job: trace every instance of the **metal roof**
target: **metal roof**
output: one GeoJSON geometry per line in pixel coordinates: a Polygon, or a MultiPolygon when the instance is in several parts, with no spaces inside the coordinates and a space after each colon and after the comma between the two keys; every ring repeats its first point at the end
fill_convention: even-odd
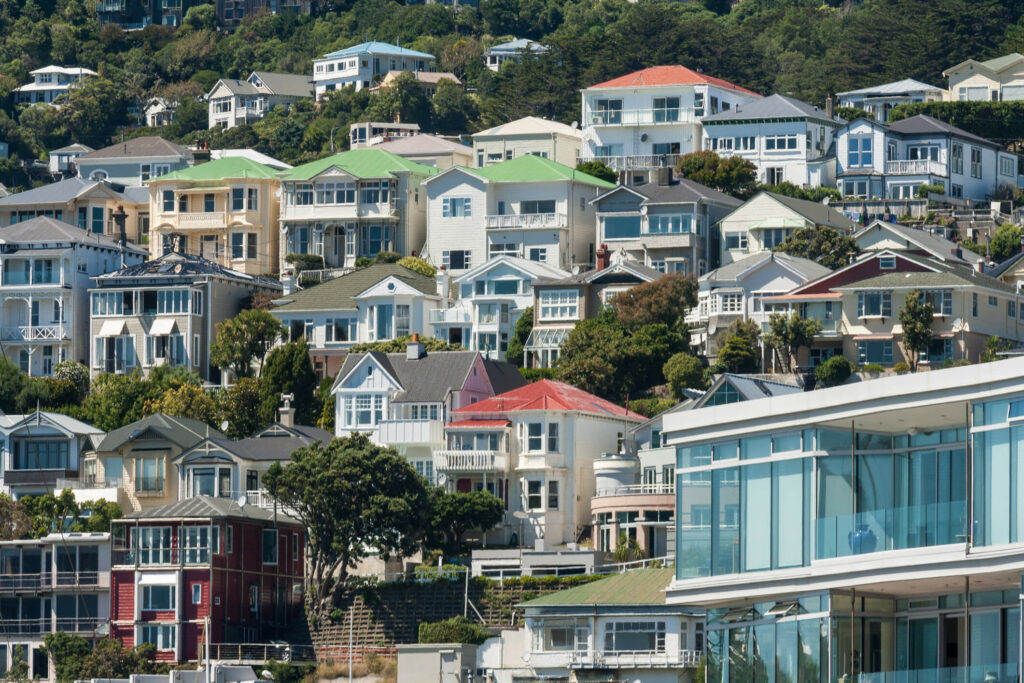
{"type": "Polygon", "coordinates": [[[139,279],[179,278],[216,276],[225,279],[238,281],[280,291],[282,287],[278,280],[266,277],[251,275],[232,270],[200,256],[175,252],[170,252],[152,260],[115,271],[94,278],[99,286],[116,286],[123,285],[117,280],[129,280],[131,285],[137,285],[139,279]]]}
{"type": "Polygon", "coordinates": [[[929,91],[942,92],[945,90],[910,78],[884,84],[837,93],[837,97],[844,97],[856,95],[873,96],[891,96],[908,95],[912,93],[929,91]]]}
{"type": "MultiPolygon", "coordinates": [[[[104,235],[99,235],[47,216],[39,216],[0,229],[0,244],[16,244],[28,251],[32,245],[42,245],[52,243],[68,243],[103,247],[116,250],[121,248],[117,242],[104,235]]],[[[124,251],[136,254],[147,254],[148,252],[129,244],[124,246],[124,251]]]]}
{"type": "Polygon", "coordinates": [[[1001,145],[927,115],[920,114],[915,116],[897,121],[889,124],[889,130],[902,135],[915,135],[944,134],[953,135],[1001,149],[1001,145]]]}
{"type": "Polygon", "coordinates": [[[724,123],[756,119],[807,118],[843,124],[843,120],[834,117],[830,119],[822,109],[793,98],[778,94],[748,102],[736,105],[730,110],[724,111],[702,118],[702,123],[707,124],[724,123]]]}
{"type": "Polygon", "coordinates": [[[558,133],[578,138],[583,137],[580,130],[559,122],[533,116],[528,116],[472,134],[473,139],[479,138],[518,135],[541,135],[553,133],[558,133]]]}
{"type": "Polygon", "coordinates": [[[666,601],[666,590],[674,577],[674,570],[670,568],[654,568],[629,571],[568,589],[552,593],[521,603],[522,607],[565,606],[575,605],[664,605],[666,601]]]}
{"type": "Polygon", "coordinates": [[[776,261],[797,272],[807,281],[820,277],[829,273],[830,269],[812,260],[793,256],[780,252],[766,251],[752,254],[738,260],[722,266],[705,274],[698,279],[702,282],[731,282],[736,281],[762,264],[771,261],[776,261]]]}
{"type": "Polygon", "coordinates": [[[180,417],[157,413],[108,432],[96,447],[96,451],[107,452],[114,451],[145,433],[153,432],[182,448],[190,448],[207,436],[219,437],[224,435],[218,430],[211,428],[202,421],[190,418],[180,417]]]}
{"type": "Polygon", "coordinates": [[[299,524],[299,522],[281,513],[251,505],[242,505],[231,499],[206,496],[197,496],[180,500],[153,508],[142,510],[128,514],[124,519],[144,521],[149,520],[184,519],[240,519],[293,524],[299,524]]]}
{"type": "Polygon", "coordinates": [[[379,41],[371,41],[344,48],[324,55],[318,59],[330,59],[339,57],[350,56],[365,54],[375,54],[398,55],[408,57],[416,57],[434,60],[434,55],[409,49],[379,41]]]}
{"type": "Polygon", "coordinates": [[[414,289],[428,296],[437,296],[437,286],[434,278],[412,270],[395,263],[380,263],[356,269],[344,275],[292,293],[278,300],[283,302],[270,311],[274,314],[314,310],[355,310],[357,306],[355,297],[379,283],[393,277],[414,289]]]}
{"type": "Polygon", "coordinates": [[[157,136],[140,136],[99,149],[78,157],[78,163],[100,160],[124,158],[140,158],[177,156],[190,161],[193,153],[187,148],[157,136]]]}

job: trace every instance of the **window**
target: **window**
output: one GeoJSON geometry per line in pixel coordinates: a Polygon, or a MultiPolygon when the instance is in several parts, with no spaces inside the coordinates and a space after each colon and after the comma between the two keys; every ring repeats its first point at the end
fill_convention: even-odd
{"type": "Polygon", "coordinates": [[[219,552],[219,527],[201,526],[183,527],[184,537],[184,558],[185,564],[205,564],[210,562],[210,555],[219,552]]]}
{"type": "Polygon", "coordinates": [[[142,602],[141,609],[148,610],[175,610],[175,586],[171,585],[166,586],[142,586],[142,602]]]}
{"type": "Polygon", "coordinates": [[[316,203],[319,205],[346,205],[355,203],[356,191],[356,186],[354,182],[327,182],[316,184],[316,203]]]}
{"type": "Polygon", "coordinates": [[[547,451],[551,453],[557,453],[559,450],[558,445],[559,425],[556,423],[548,423],[547,446],[547,451]]]}
{"type": "Polygon", "coordinates": [[[232,259],[243,259],[245,251],[244,246],[245,233],[231,233],[231,255],[232,259]]]}
{"type": "Polygon", "coordinates": [[[208,193],[204,195],[204,212],[211,213],[215,211],[215,195],[208,193]]]}
{"type": "Polygon", "coordinates": [[[374,427],[383,417],[383,395],[362,394],[360,395],[350,395],[342,397],[343,405],[343,418],[345,427],[351,428],[374,427]]]}
{"type": "Polygon", "coordinates": [[[640,216],[606,216],[601,219],[605,239],[630,239],[639,237],[641,233],[641,226],[642,222],[640,216]]]}
{"type": "Polygon", "coordinates": [[[622,652],[665,652],[665,621],[652,622],[617,622],[605,624],[605,634],[604,651],[609,653],[622,652]]]}
{"type": "Polygon", "coordinates": [[[921,292],[920,297],[921,304],[928,303],[932,304],[933,314],[937,316],[941,315],[946,316],[952,315],[952,311],[953,295],[951,290],[926,290],[921,292]]]}
{"type": "Polygon", "coordinates": [[[594,101],[595,109],[592,116],[591,124],[620,124],[622,120],[622,99],[598,99],[594,101]]]}
{"type": "Polygon", "coordinates": [[[529,260],[537,262],[545,262],[547,259],[546,248],[530,248],[529,253],[529,260]]]}
{"type": "Polygon", "coordinates": [[[452,217],[463,218],[472,216],[471,202],[471,198],[467,197],[454,197],[450,198],[444,198],[442,209],[443,217],[452,217]]]}
{"type": "Polygon", "coordinates": [[[788,236],[792,233],[792,229],[780,228],[767,228],[762,231],[762,241],[764,249],[772,249],[777,246],[782,244],[788,236]]]}
{"type": "Polygon", "coordinates": [[[232,188],[232,211],[240,211],[244,210],[244,202],[245,188],[232,188]]]}
{"type": "Polygon", "coordinates": [[[247,233],[246,248],[246,256],[249,260],[253,260],[257,259],[257,233],[253,233],[247,233]]]}
{"type": "Polygon", "coordinates": [[[176,626],[172,625],[143,625],[139,627],[141,643],[150,643],[155,645],[157,650],[174,650],[176,639],[176,626]]]}
{"type": "Polygon", "coordinates": [[[883,270],[891,270],[896,268],[896,257],[893,255],[884,255],[879,257],[879,268],[883,270]]]}
{"type": "Polygon", "coordinates": [[[959,174],[963,174],[964,162],[963,145],[959,143],[953,143],[951,146],[951,159],[952,173],[959,174]]]}
{"type": "Polygon", "coordinates": [[[647,218],[648,233],[653,234],[687,234],[691,232],[692,226],[693,216],[680,214],[678,215],[652,215],[647,218]]]}
{"type": "Polygon", "coordinates": [[[559,510],[559,481],[548,481],[547,510],[559,510]]]}
{"type": "Polygon", "coordinates": [[[263,529],[262,534],[262,563],[276,565],[278,562],[278,543],[277,530],[273,528],[268,529],[263,529]]]}
{"type": "Polygon", "coordinates": [[[1016,314],[1017,306],[1016,301],[1012,300],[1007,300],[1007,317],[1012,318],[1016,318],[1016,314]]]}
{"type": "Polygon", "coordinates": [[[172,190],[164,190],[162,193],[162,210],[166,213],[170,213],[174,211],[174,195],[172,190]]]}
{"type": "Polygon", "coordinates": [[[527,423],[527,450],[531,452],[541,452],[543,448],[543,423],[527,423]]]}
{"type": "Polygon", "coordinates": [[[527,504],[526,506],[528,510],[540,510],[542,507],[542,496],[543,482],[538,480],[527,480],[527,504]]]}
{"type": "Polygon", "coordinates": [[[746,250],[748,245],[747,241],[748,237],[746,232],[725,232],[726,249],[731,250],[746,250]]]}
{"type": "Polygon", "coordinates": [[[92,207],[91,231],[95,234],[101,234],[104,232],[105,214],[105,209],[102,207],[92,207]]]}
{"type": "Polygon", "coordinates": [[[395,306],[395,334],[398,338],[410,334],[410,306],[399,304],[395,306]]]}
{"type": "Polygon", "coordinates": [[[978,317],[978,293],[972,293],[972,317],[978,317]]]}
{"type": "Polygon", "coordinates": [[[653,98],[654,120],[656,123],[667,122],[676,122],[679,118],[680,97],[657,97],[653,98]]]}
{"type": "Polygon", "coordinates": [[[292,533],[292,561],[294,562],[298,561],[299,555],[299,533],[292,533]]]}
{"type": "Polygon", "coordinates": [[[797,149],[797,144],[798,136],[794,135],[778,135],[774,136],[765,136],[764,140],[765,144],[765,151],[772,151],[793,150],[797,149]]]}
{"type": "Polygon", "coordinates": [[[192,604],[197,605],[201,604],[202,590],[201,584],[197,583],[192,583],[192,604]]]}
{"type": "Polygon", "coordinates": [[[862,364],[867,363],[875,363],[884,365],[891,364],[893,359],[893,344],[892,340],[868,340],[857,342],[858,363],[862,364]]]}
{"type": "Polygon", "coordinates": [[[257,613],[259,610],[259,589],[257,585],[251,584],[249,587],[249,604],[251,613],[257,613]]]}
{"type": "Polygon", "coordinates": [[[540,320],[575,319],[579,317],[578,306],[579,294],[577,290],[548,290],[539,292],[540,320]]]}
{"type": "Polygon", "coordinates": [[[309,206],[313,204],[313,198],[314,196],[312,184],[306,183],[297,183],[294,191],[295,205],[300,206],[309,206]]]}
{"type": "Polygon", "coordinates": [[[970,149],[970,173],[972,178],[980,179],[983,177],[982,170],[982,151],[980,148],[972,147],[970,149]]]}
{"type": "Polygon", "coordinates": [[[165,314],[179,314],[188,312],[189,294],[189,290],[185,289],[175,289],[171,290],[161,290],[157,292],[157,298],[156,302],[157,306],[156,313],[160,315],[165,314]]]}
{"type": "Polygon", "coordinates": [[[137,458],[135,464],[135,490],[138,492],[142,491],[149,492],[161,492],[163,489],[163,463],[162,458],[155,457],[153,458],[137,458]]]}
{"type": "Polygon", "coordinates": [[[137,555],[137,560],[140,565],[161,564],[168,564],[171,560],[171,527],[140,527],[130,529],[130,546],[137,555]]]}
{"type": "Polygon", "coordinates": [[[850,136],[848,142],[848,161],[847,165],[850,167],[868,167],[872,166],[872,138],[869,136],[850,136]]]}
{"type": "Polygon", "coordinates": [[[891,304],[891,293],[887,291],[875,291],[871,292],[858,292],[858,317],[889,317],[892,315],[891,304]]]}
{"type": "Polygon", "coordinates": [[[228,554],[233,553],[233,526],[230,524],[226,526],[226,551],[228,554]]]}
{"type": "Polygon", "coordinates": [[[953,360],[953,340],[950,338],[933,338],[928,348],[921,351],[918,359],[922,362],[927,362],[933,364],[940,364],[953,360]]]}
{"type": "Polygon", "coordinates": [[[326,342],[330,343],[352,341],[356,341],[357,329],[357,318],[346,318],[328,319],[326,322],[326,342]]]}
{"type": "Polygon", "coordinates": [[[368,204],[373,204],[388,203],[390,186],[388,181],[376,181],[362,184],[361,203],[368,204]]]}
{"type": "Polygon", "coordinates": [[[998,305],[998,300],[996,296],[989,295],[987,298],[987,302],[990,307],[997,307],[998,305]]]}
{"type": "Polygon", "coordinates": [[[467,250],[442,251],[442,264],[446,269],[453,270],[459,270],[471,268],[471,252],[467,250]]]}
{"type": "Polygon", "coordinates": [[[555,200],[524,200],[519,203],[520,210],[520,214],[554,214],[556,209],[556,204],[555,200]]]}
{"type": "Polygon", "coordinates": [[[249,211],[258,211],[258,197],[259,193],[258,188],[247,188],[246,197],[246,209],[249,211]]]}
{"type": "Polygon", "coordinates": [[[781,167],[768,167],[766,170],[766,183],[770,185],[774,185],[782,183],[784,179],[783,168],[781,167]]]}

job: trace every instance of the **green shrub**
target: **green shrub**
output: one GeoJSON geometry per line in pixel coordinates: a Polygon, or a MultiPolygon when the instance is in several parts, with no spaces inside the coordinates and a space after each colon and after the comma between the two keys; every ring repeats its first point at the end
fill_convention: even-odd
{"type": "Polygon", "coordinates": [[[825,387],[829,387],[839,385],[846,381],[852,373],[853,369],[852,365],[843,355],[837,355],[830,358],[815,368],[815,378],[817,383],[825,387]]]}
{"type": "Polygon", "coordinates": [[[401,254],[391,251],[382,251],[377,254],[374,260],[374,263],[398,263],[402,258],[401,254]]]}
{"type": "Polygon", "coordinates": [[[904,362],[899,362],[894,365],[892,369],[898,374],[906,374],[910,372],[910,367],[908,363],[904,362]]]}
{"type": "Polygon", "coordinates": [[[438,622],[420,622],[418,632],[418,643],[464,643],[480,645],[493,634],[481,625],[472,622],[465,617],[459,616],[438,622]]]}
{"type": "Polygon", "coordinates": [[[420,258],[412,256],[401,258],[397,263],[406,268],[430,277],[436,276],[437,269],[426,261],[420,258]]]}
{"type": "Polygon", "coordinates": [[[969,365],[971,365],[971,362],[965,358],[962,358],[955,361],[950,365],[953,367],[959,367],[969,365]]]}
{"type": "MultiPolygon", "coordinates": [[[[632,411],[649,418],[653,417],[670,408],[678,403],[675,399],[669,398],[664,399],[654,398],[641,398],[628,401],[628,408],[632,411]]],[[[625,401],[622,406],[625,407],[625,401]]]]}
{"type": "Polygon", "coordinates": [[[533,382],[544,379],[556,379],[556,370],[553,368],[519,368],[520,372],[528,382],[533,382]]]}
{"type": "Polygon", "coordinates": [[[916,194],[918,198],[927,198],[928,193],[945,194],[945,189],[943,185],[935,184],[923,184],[917,187],[916,194]]]}
{"type": "Polygon", "coordinates": [[[859,372],[864,373],[880,373],[885,371],[885,367],[880,364],[874,363],[867,363],[859,368],[859,372]]]}
{"type": "Polygon", "coordinates": [[[358,258],[355,262],[355,268],[363,268],[368,266],[372,264],[373,262],[369,257],[363,256],[358,258]]]}
{"type": "Polygon", "coordinates": [[[320,270],[324,268],[324,261],[322,256],[313,254],[297,254],[293,253],[286,256],[285,261],[293,265],[295,269],[295,275],[298,276],[304,271],[309,270],[320,270]]]}
{"type": "Polygon", "coordinates": [[[704,372],[705,368],[699,359],[687,352],[680,352],[670,357],[663,367],[663,373],[671,388],[673,395],[678,399],[683,398],[683,389],[706,389],[704,372]]]}

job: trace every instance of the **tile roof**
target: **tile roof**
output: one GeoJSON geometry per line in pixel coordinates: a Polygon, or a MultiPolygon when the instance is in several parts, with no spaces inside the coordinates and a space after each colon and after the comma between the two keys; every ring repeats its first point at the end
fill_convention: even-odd
{"type": "Polygon", "coordinates": [[[510,425],[510,421],[501,419],[485,419],[481,420],[469,420],[453,422],[446,425],[446,429],[500,428],[505,427],[510,425]]]}
{"type": "Polygon", "coordinates": [[[150,182],[161,181],[217,181],[225,179],[246,178],[255,178],[276,179],[279,171],[243,156],[222,156],[221,158],[209,161],[153,178],[150,182]]]}
{"type": "Polygon", "coordinates": [[[436,295],[437,285],[433,277],[427,276],[394,263],[383,263],[355,269],[351,272],[341,276],[289,294],[279,299],[282,303],[271,310],[271,313],[316,310],[356,310],[356,296],[380,282],[390,277],[395,277],[411,287],[427,295],[436,295]]]}
{"type": "Polygon", "coordinates": [[[357,178],[391,178],[394,172],[407,172],[430,176],[440,172],[436,168],[408,160],[391,152],[376,147],[372,148],[350,150],[298,166],[280,175],[283,180],[308,180],[331,168],[336,167],[357,178]]]}
{"type": "Polygon", "coordinates": [[[526,154],[506,161],[480,168],[466,169],[471,173],[478,175],[492,182],[514,182],[559,181],[567,180],[604,188],[614,188],[615,184],[595,177],[549,159],[530,154],[526,154]]]}
{"type": "Polygon", "coordinates": [[[241,519],[292,524],[300,523],[281,513],[251,505],[242,505],[231,499],[206,496],[195,496],[152,508],[142,510],[125,515],[125,519],[142,520],[183,519],[241,519]]]}
{"type": "Polygon", "coordinates": [[[680,65],[666,65],[651,67],[624,75],[589,87],[588,89],[641,87],[702,84],[713,85],[751,94],[758,95],[756,92],[736,85],[726,80],[701,73],[680,65]]]}
{"type": "Polygon", "coordinates": [[[806,200],[798,199],[771,192],[764,193],[798,214],[817,225],[824,225],[848,232],[852,232],[856,226],[854,222],[838,211],[824,204],[806,200]]]}
{"type": "Polygon", "coordinates": [[[781,252],[767,251],[752,254],[722,266],[703,275],[698,279],[702,282],[734,282],[748,272],[756,268],[763,263],[774,260],[796,271],[808,281],[831,273],[830,269],[812,260],[793,256],[781,252]]]}
{"type": "Polygon", "coordinates": [[[184,449],[191,448],[208,436],[219,437],[225,436],[219,431],[210,427],[201,421],[190,418],[180,417],[157,413],[123,426],[108,433],[95,448],[96,451],[108,452],[117,450],[140,434],[149,431],[159,434],[165,439],[184,449]]]}
{"type": "Polygon", "coordinates": [[[841,97],[854,95],[877,96],[884,96],[905,95],[916,92],[925,91],[933,91],[942,92],[945,90],[913,79],[903,79],[894,82],[837,93],[837,97],[841,97]]]}
{"type": "MultiPolygon", "coordinates": [[[[724,111],[702,118],[702,123],[709,124],[724,123],[754,119],[799,118],[805,117],[818,120],[829,121],[830,119],[822,109],[793,98],[778,94],[774,94],[751,102],[737,105],[730,110],[724,111]]],[[[837,123],[846,123],[840,119],[833,117],[831,120],[837,123]]]]}
{"type": "Polygon", "coordinates": [[[453,417],[470,419],[470,415],[481,413],[488,414],[539,410],[562,411],[573,411],[646,422],[647,418],[613,403],[565,383],[544,379],[458,409],[453,412],[453,417]]]}
{"type": "Polygon", "coordinates": [[[1001,149],[998,144],[957,127],[927,115],[921,114],[897,121],[889,124],[889,130],[899,134],[907,135],[926,134],[951,134],[1001,149]]]}
{"type": "MultiPolygon", "coordinates": [[[[0,229],[0,244],[23,245],[27,247],[41,243],[64,242],[81,244],[98,245],[114,249],[119,248],[118,242],[104,235],[99,235],[47,216],[40,216],[0,229]]],[[[128,244],[124,250],[138,254],[144,254],[148,252],[128,244]]]]}
{"type": "Polygon", "coordinates": [[[434,55],[405,48],[379,41],[370,41],[345,48],[326,54],[319,59],[326,59],[346,56],[377,53],[391,55],[399,55],[409,57],[419,57],[429,59],[435,59],[434,55]]]}
{"type": "Polygon", "coordinates": [[[551,593],[519,604],[523,607],[564,606],[579,605],[664,605],[666,601],[666,590],[674,577],[674,570],[670,568],[654,568],[629,571],[568,589],[551,593]]]}
{"type": "Polygon", "coordinates": [[[166,278],[180,278],[217,276],[225,279],[241,281],[251,285],[256,285],[266,288],[281,290],[281,283],[276,279],[242,273],[225,267],[197,255],[171,252],[149,261],[128,267],[94,278],[99,285],[106,284],[117,285],[117,280],[143,278],[161,279],[166,278]]]}
{"type": "Polygon", "coordinates": [[[141,136],[87,153],[78,158],[78,163],[100,160],[123,158],[138,158],[178,156],[188,160],[192,160],[192,152],[185,147],[168,141],[158,136],[141,136]]]}
{"type": "Polygon", "coordinates": [[[559,122],[533,116],[528,116],[487,129],[473,134],[472,138],[485,137],[492,137],[518,135],[530,135],[558,133],[574,137],[581,138],[582,134],[580,130],[559,122]]]}

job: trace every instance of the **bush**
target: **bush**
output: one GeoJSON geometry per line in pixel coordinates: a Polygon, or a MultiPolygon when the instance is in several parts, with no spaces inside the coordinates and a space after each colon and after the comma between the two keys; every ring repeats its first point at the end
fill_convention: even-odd
{"type": "Polygon", "coordinates": [[[962,358],[955,361],[951,364],[951,367],[959,367],[964,366],[971,365],[970,361],[964,358],[962,358]]]}
{"type": "Polygon", "coordinates": [[[655,398],[641,398],[628,401],[628,407],[630,410],[646,417],[651,418],[672,407],[678,402],[674,399],[668,398],[663,399],[655,398]]]}
{"type": "Polygon", "coordinates": [[[355,268],[363,268],[369,266],[374,262],[368,257],[363,256],[358,258],[355,262],[355,268]]]}
{"type": "Polygon", "coordinates": [[[815,378],[817,383],[822,386],[827,387],[835,386],[843,383],[849,378],[853,370],[852,364],[842,355],[837,355],[830,358],[815,368],[815,378]]]}
{"type": "Polygon", "coordinates": [[[479,645],[492,636],[491,632],[481,625],[472,622],[465,617],[458,616],[453,618],[438,622],[423,622],[419,623],[418,638],[418,643],[465,643],[479,645]]]}
{"type": "Polygon", "coordinates": [[[705,389],[704,366],[698,358],[685,352],[681,352],[670,357],[663,367],[663,373],[674,395],[677,399],[683,398],[683,389],[705,389]]]}
{"type": "Polygon", "coordinates": [[[410,256],[401,259],[396,263],[406,268],[430,277],[436,276],[437,269],[426,261],[418,257],[410,256]]]}
{"type": "Polygon", "coordinates": [[[397,263],[403,258],[399,253],[391,251],[382,251],[377,254],[374,260],[374,263],[397,263]]]}
{"type": "Polygon", "coordinates": [[[293,265],[295,270],[295,275],[298,276],[305,270],[320,270],[324,268],[324,261],[322,256],[311,254],[293,254],[286,255],[286,262],[293,265]]]}
{"type": "Polygon", "coordinates": [[[54,379],[71,381],[75,386],[79,397],[76,403],[83,399],[88,392],[90,381],[90,371],[86,366],[78,362],[71,360],[67,360],[58,363],[54,368],[53,375],[54,379]]]}
{"type": "Polygon", "coordinates": [[[894,365],[892,369],[898,374],[906,374],[910,372],[910,367],[908,363],[904,362],[899,362],[894,365]]]}
{"type": "Polygon", "coordinates": [[[944,186],[937,184],[923,184],[918,187],[916,193],[918,198],[927,198],[928,193],[945,194],[945,190],[944,186]]]}
{"type": "Polygon", "coordinates": [[[885,367],[880,364],[874,363],[867,363],[859,368],[858,372],[865,373],[880,373],[885,371],[885,367]]]}
{"type": "Polygon", "coordinates": [[[519,368],[520,372],[527,381],[532,383],[544,379],[549,379],[553,380],[557,378],[556,369],[554,368],[519,368]]]}

